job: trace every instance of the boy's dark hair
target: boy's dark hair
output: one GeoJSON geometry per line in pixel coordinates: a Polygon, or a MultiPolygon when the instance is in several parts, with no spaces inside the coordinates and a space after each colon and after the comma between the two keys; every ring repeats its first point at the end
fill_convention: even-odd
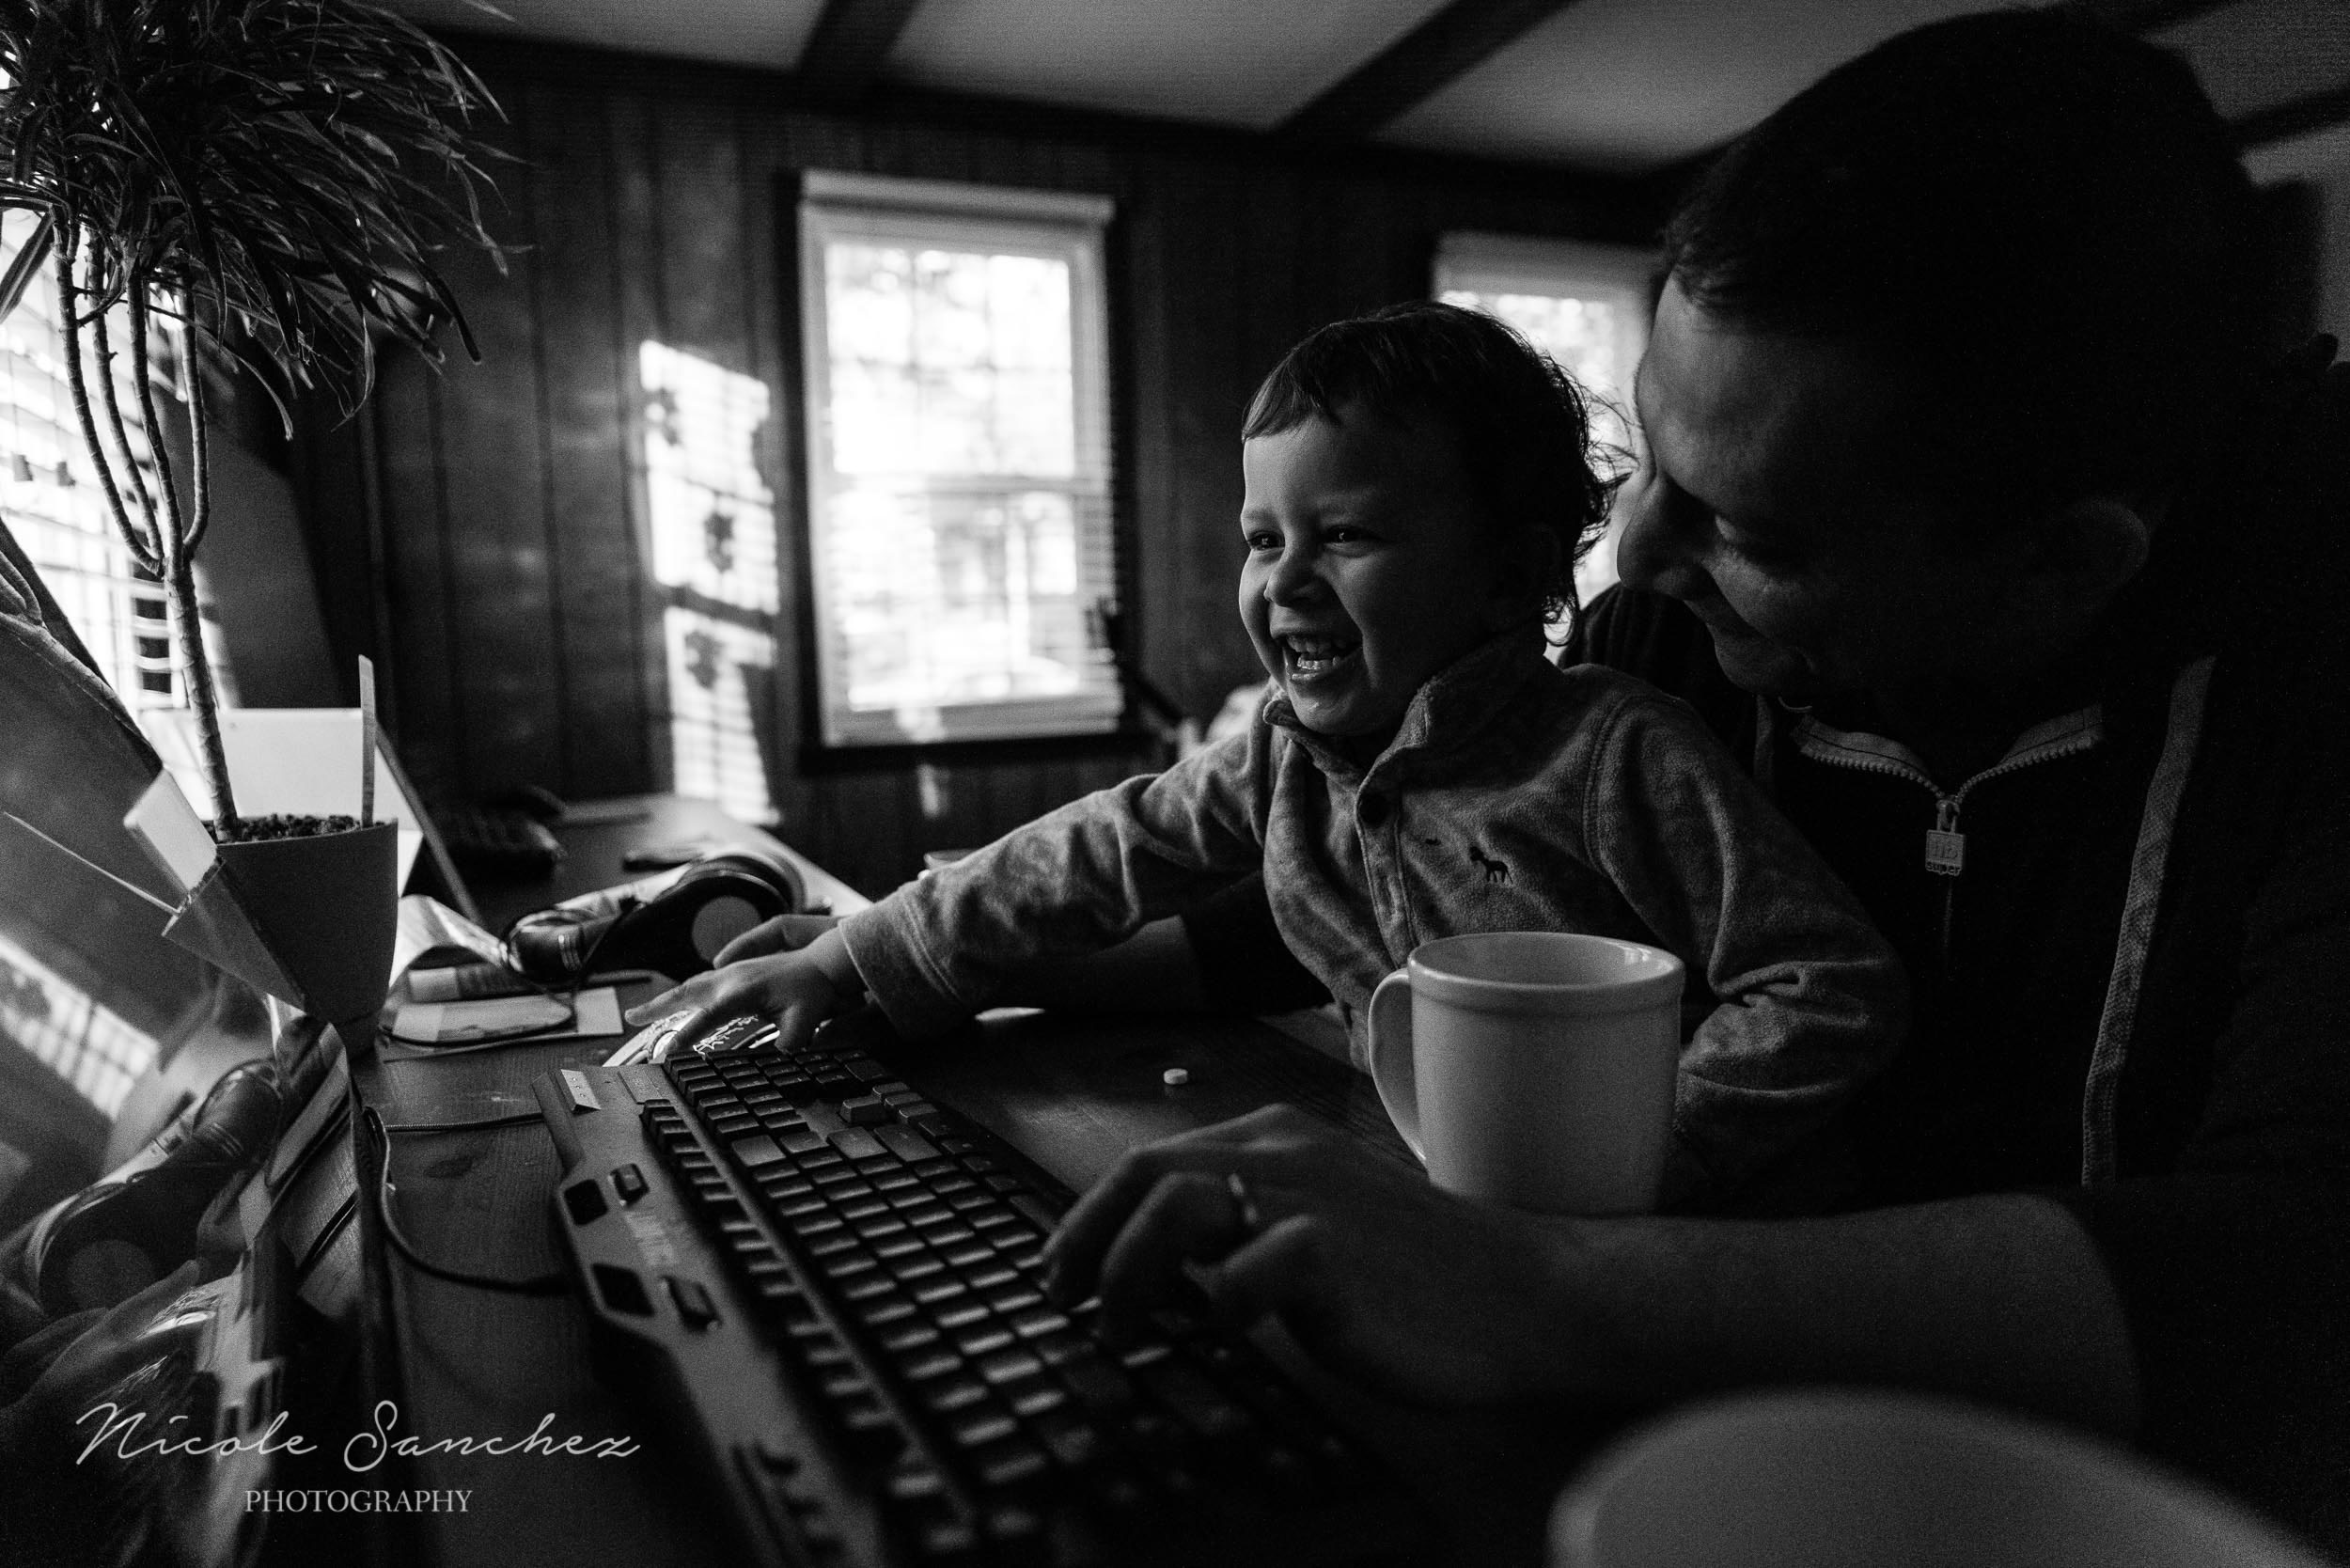
{"type": "Polygon", "coordinates": [[[1316,416],[1336,422],[1344,410],[1356,409],[1390,424],[1423,420],[1452,434],[1477,507],[1499,532],[1530,525],[1554,533],[1559,546],[1552,580],[1541,586],[1545,621],[1579,616],[1574,568],[1605,530],[1615,478],[1592,441],[1587,397],[1565,372],[1511,326],[1486,314],[1435,302],[1410,302],[1324,326],[1290,350],[1255,393],[1244,427],[1244,440],[1285,432],[1316,416]]]}
{"type": "Polygon", "coordinates": [[[1906,32],[1829,73],[1734,143],[1687,193],[1666,232],[1667,261],[1690,300],[1731,325],[1859,345],[1902,369],[1927,397],[1906,452],[1930,490],[1965,503],[2049,505],[2171,479],[2242,402],[2261,359],[2263,332],[2256,201],[2222,122],[2185,63],[2155,46],[2084,19],[2044,10],[1963,16],[1906,32]]]}

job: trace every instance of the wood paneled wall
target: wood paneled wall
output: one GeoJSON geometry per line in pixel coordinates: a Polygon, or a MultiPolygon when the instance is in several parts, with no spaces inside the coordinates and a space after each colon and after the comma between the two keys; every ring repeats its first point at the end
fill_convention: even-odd
{"type": "Polygon", "coordinates": [[[386,362],[375,398],[356,420],[306,431],[295,462],[337,667],[372,653],[401,754],[429,794],[455,799],[528,781],[577,799],[669,787],[660,597],[650,578],[636,347],[650,337],[766,383],[774,413],[760,440],[783,545],[770,787],[788,839],[854,885],[876,893],[913,872],[922,848],[976,842],[1137,767],[1143,749],[810,775],[800,771],[804,517],[797,473],[803,415],[785,255],[794,171],[814,167],[1105,194],[1117,201],[1109,270],[1121,589],[1147,675],[1202,718],[1258,669],[1233,612],[1239,421],[1252,387],[1284,349],[1316,324],[1425,291],[1435,237],[1452,227],[1638,242],[1656,222],[1638,189],[1553,173],[1383,154],[1315,159],[1243,136],[909,95],[853,118],[795,108],[784,77],[461,38],[509,118],[490,133],[516,160],[500,165],[491,227],[515,250],[502,277],[479,259],[452,255],[449,272],[483,352],[437,374],[411,359],[386,362]]]}

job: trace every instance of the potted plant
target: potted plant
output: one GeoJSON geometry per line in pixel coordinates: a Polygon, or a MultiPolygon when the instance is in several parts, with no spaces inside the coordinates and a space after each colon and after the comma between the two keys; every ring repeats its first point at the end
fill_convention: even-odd
{"type": "Polygon", "coordinates": [[[469,118],[495,102],[449,50],[397,16],[360,0],[0,0],[0,206],[38,212],[36,232],[0,280],[0,316],[13,307],[38,269],[47,266],[57,292],[72,404],[114,524],[133,559],[161,584],[216,810],[213,827],[242,906],[266,933],[279,920],[257,907],[337,880],[315,860],[387,865],[389,825],[359,831],[386,844],[333,846],[344,823],[245,823],[237,812],[196,608],[193,563],[212,518],[205,363],[242,365],[274,402],[290,433],[290,404],[306,393],[332,396],[348,416],[370,391],[379,336],[408,345],[438,364],[437,320],[451,321],[478,358],[460,306],[431,259],[448,238],[500,252],[481,225],[477,198],[489,151],[469,133],[469,118]],[[160,437],[164,414],[153,392],[151,321],[160,315],[184,322],[191,468],[183,485],[160,437]],[[130,431],[144,431],[160,481],[150,484],[132,457],[130,431]],[[114,365],[119,357],[135,414],[127,416],[114,365]]]}

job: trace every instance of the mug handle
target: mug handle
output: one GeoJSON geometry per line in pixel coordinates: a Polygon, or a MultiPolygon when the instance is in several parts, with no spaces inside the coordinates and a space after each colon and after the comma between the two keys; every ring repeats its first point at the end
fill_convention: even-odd
{"type": "Polygon", "coordinates": [[[1412,1030],[1413,1011],[1409,969],[1399,969],[1384,979],[1373,992],[1367,1010],[1367,1039],[1369,1065],[1379,1097],[1405,1144],[1424,1167],[1427,1158],[1420,1137],[1412,1030]]]}

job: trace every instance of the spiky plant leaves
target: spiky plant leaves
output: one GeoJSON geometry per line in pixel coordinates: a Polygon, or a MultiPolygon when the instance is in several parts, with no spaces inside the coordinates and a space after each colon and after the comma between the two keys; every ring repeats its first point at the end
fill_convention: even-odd
{"type": "Polygon", "coordinates": [[[379,333],[440,362],[432,317],[454,321],[469,353],[478,352],[461,307],[431,259],[446,242],[477,244],[503,268],[502,253],[480,221],[479,195],[493,153],[470,133],[472,116],[497,108],[481,83],[447,49],[403,20],[361,0],[0,0],[0,206],[37,209],[45,221],[0,285],[11,305],[47,247],[53,251],[73,402],[116,523],[133,557],[164,580],[225,828],[236,823],[210,678],[196,620],[191,557],[210,516],[201,373],[189,376],[195,467],[185,516],[160,445],[153,447],[164,478],[151,495],[136,476],[112,382],[102,313],[127,300],[133,321],[127,353],[147,430],[158,429],[149,377],[146,317],[150,308],[183,314],[194,351],[209,343],[249,367],[290,427],[292,398],[318,389],[352,413],[371,390],[379,333]],[[93,407],[80,362],[86,323],[101,357],[101,399],[93,407]],[[132,482],[118,483],[106,436],[112,435],[132,482]]]}

